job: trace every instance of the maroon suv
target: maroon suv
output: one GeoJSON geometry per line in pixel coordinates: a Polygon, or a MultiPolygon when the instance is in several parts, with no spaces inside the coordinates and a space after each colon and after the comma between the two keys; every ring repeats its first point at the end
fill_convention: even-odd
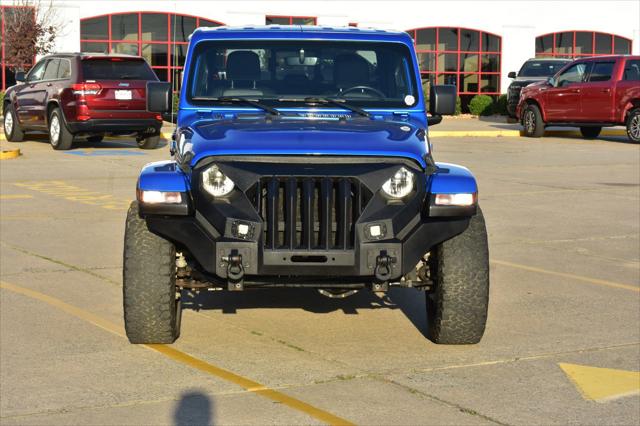
{"type": "Polygon", "coordinates": [[[146,111],[146,81],[159,81],[155,74],[143,58],[134,56],[75,53],[50,55],[38,61],[26,76],[19,71],[16,75],[17,84],[6,90],[3,107],[5,136],[8,141],[17,142],[22,141],[26,131],[48,131],[51,146],[57,150],[70,149],[76,136],[86,136],[90,142],[100,142],[105,134],[135,134],[139,147],[145,149],[155,148],[159,141],[163,116],[146,111]]]}

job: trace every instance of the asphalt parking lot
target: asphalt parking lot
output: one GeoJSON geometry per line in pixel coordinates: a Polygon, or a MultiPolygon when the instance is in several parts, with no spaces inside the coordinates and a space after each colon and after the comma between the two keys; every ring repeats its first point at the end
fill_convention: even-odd
{"type": "Polygon", "coordinates": [[[144,163],[169,157],[166,146],[153,151],[139,151],[132,139],[82,145],[69,152],[54,152],[44,141],[31,139],[18,145],[0,141],[1,148],[20,147],[21,158],[0,161],[0,424],[294,424],[327,423],[387,424],[606,424],[631,425],[640,423],[640,158],[640,147],[617,137],[588,141],[575,138],[478,138],[434,138],[436,159],[467,165],[479,178],[480,198],[489,231],[492,287],[488,326],[483,342],[474,346],[437,346],[423,336],[426,317],[422,292],[395,288],[384,298],[365,292],[344,300],[330,300],[311,290],[257,290],[233,294],[218,292],[185,294],[181,338],[172,346],[134,346],[123,337],[121,287],[122,242],[126,207],[134,197],[137,174],[144,163]]]}

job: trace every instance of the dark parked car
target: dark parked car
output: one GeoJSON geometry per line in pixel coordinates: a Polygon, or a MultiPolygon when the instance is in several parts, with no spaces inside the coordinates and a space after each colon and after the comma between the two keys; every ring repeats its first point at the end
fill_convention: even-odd
{"type": "Polygon", "coordinates": [[[139,148],[148,149],[157,147],[163,116],[146,111],[146,81],[158,81],[157,76],[143,58],[137,56],[70,53],[50,55],[38,61],[26,76],[21,72],[16,73],[17,84],[6,90],[3,107],[5,136],[7,140],[13,142],[23,141],[25,131],[48,131],[51,145],[55,150],[65,150],[71,148],[75,136],[86,136],[90,142],[100,142],[105,134],[136,134],[139,148]]]}
{"type": "Polygon", "coordinates": [[[530,85],[523,89],[517,109],[517,113],[523,125],[525,136],[538,137],[543,135],[545,126],[564,126],[579,127],[584,138],[596,138],[604,126],[626,126],[628,136],[631,141],[640,142],[640,56],[620,55],[612,55],[579,59],[568,65],[548,80],[530,85]]]}
{"type": "Polygon", "coordinates": [[[513,71],[508,74],[508,77],[515,80],[509,86],[507,92],[507,109],[509,116],[516,118],[516,109],[522,88],[534,82],[543,81],[552,76],[563,67],[572,61],[570,59],[554,58],[534,58],[526,61],[517,73],[513,71]]]}

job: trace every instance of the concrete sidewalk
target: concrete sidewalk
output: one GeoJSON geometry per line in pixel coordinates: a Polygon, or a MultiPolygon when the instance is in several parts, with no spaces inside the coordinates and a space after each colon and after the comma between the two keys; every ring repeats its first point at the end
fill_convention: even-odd
{"type": "MultiPolygon", "coordinates": [[[[511,123],[507,122],[507,117],[501,116],[478,117],[466,115],[464,116],[456,116],[444,117],[442,122],[428,131],[431,137],[516,137],[521,136],[522,126],[518,123],[511,123]]],[[[583,138],[578,128],[572,127],[553,127],[545,131],[545,136],[576,137],[583,138]]],[[[604,129],[599,136],[626,136],[626,129],[617,127],[604,129]]]]}

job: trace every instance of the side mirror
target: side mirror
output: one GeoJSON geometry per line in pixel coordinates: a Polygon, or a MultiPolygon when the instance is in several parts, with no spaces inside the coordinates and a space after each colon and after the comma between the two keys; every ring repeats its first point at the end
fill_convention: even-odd
{"type": "Polygon", "coordinates": [[[548,84],[553,87],[554,85],[555,87],[556,82],[554,78],[552,77],[550,77],[546,80],[547,84],[548,84]]]}
{"type": "Polygon", "coordinates": [[[443,115],[452,115],[455,113],[457,93],[457,87],[454,85],[435,85],[430,87],[429,111],[432,117],[428,117],[428,124],[432,125],[440,123],[443,115]]]}
{"type": "Polygon", "coordinates": [[[148,112],[166,113],[171,111],[171,84],[167,82],[148,81],[146,85],[146,108],[148,112]]]}
{"type": "Polygon", "coordinates": [[[508,78],[513,79],[515,79],[517,77],[516,72],[512,71],[508,73],[508,78]]]}
{"type": "Polygon", "coordinates": [[[17,71],[15,74],[14,78],[16,82],[21,83],[25,81],[25,73],[22,71],[17,71]]]}

